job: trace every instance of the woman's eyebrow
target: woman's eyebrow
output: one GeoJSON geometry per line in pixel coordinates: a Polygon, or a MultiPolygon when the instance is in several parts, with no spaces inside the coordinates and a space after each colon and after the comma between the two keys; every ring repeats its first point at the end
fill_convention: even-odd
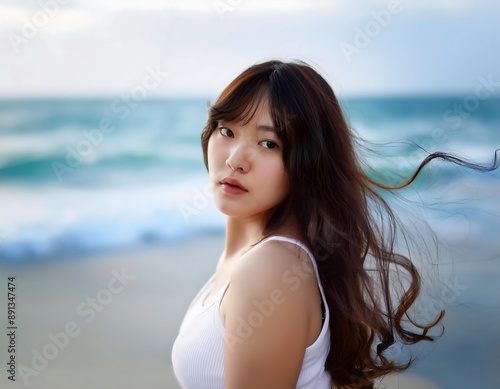
{"type": "Polygon", "coordinates": [[[262,131],[272,132],[273,133],[278,134],[280,131],[276,128],[274,126],[264,125],[260,124],[262,125],[257,125],[256,128],[257,130],[262,131]]]}

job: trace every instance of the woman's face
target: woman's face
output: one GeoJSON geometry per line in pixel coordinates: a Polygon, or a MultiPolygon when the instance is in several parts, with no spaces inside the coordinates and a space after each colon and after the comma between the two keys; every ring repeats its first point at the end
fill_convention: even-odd
{"type": "Polygon", "coordinates": [[[275,131],[267,102],[263,100],[260,104],[251,121],[245,124],[219,121],[209,140],[207,153],[209,176],[213,191],[215,204],[221,212],[229,216],[245,218],[267,218],[270,211],[285,199],[289,191],[289,184],[282,157],[282,143],[275,131]]]}

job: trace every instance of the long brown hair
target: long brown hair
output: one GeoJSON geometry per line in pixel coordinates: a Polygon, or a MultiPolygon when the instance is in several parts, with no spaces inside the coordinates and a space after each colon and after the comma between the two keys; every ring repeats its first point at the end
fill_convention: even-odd
{"type": "Polygon", "coordinates": [[[417,268],[409,258],[393,251],[398,225],[396,215],[377,190],[394,190],[406,187],[414,180],[424,166],[436,158],[480,170],[492,170],[498,167],[496,156],[492,167],[486,168],[463,160],[449,154],[438,152],[428,155],[408,180],[399,186],[389,186],[370,178],[363,169],[355,151],[356,137],[348,125],[333,90],[325,80],[307,64],[299,61],[287,63],[275,60],[251,66],[229,84],[209,110],[209,116],[201,137],[205,164],[208,170],[207,157],[208,141],[219,120],[233,121],[250,120],[262,98],[268,98],[273,121],[283,142],[283,160],[292,186],[289,195],[277,208],[267,222],[263,235],[270,236],[281,227],[292,212],[296,215],[308,245],[317,258],[318,268],[330,311],[331,347],[325,366],[338,388],[372,388],[375,379],[388,373],[405,370],[410,366],[412,360],[398,361],[390,358],[383,352],[397,341],[410,345],[423,340],[434,340],[428,331],[437,325],[445,314],[443,310],[429,323],[419,323],[409,318],[409,311],[420,294],[421,280],[417,268]],[[395,268],[403,270],[409,280],[408,285],[395,300],[392,288],[395,268]],[[377,216],[384,213],[387,228],[382,228],[377,216]]]}

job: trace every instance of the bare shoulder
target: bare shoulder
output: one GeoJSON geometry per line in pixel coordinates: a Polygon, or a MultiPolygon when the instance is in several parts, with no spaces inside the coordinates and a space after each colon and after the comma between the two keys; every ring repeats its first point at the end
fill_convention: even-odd
{"type": "Polygon", "coordinates": [[[304,281],[309,281],[313,286],[316,282],[313,266],[310,259],[305,251],[297,245],[289,242],[274,240],[269,240],[257,246],[242,256],[240,260],[234,267],[230,276],[231,283],[236,283],[257,290],[265,290],[271,288],[282,288],[288,284],[292,278],[292,275],[297,276],[304,281]]]}
{"type": "Polygon", "coordinates": [[[277,300],[288,301],[280,309],[289,310],[302,315],[310,313],[314,302],[319,299],[318,286],[313,265],[307,253],[300,247],[292,243],[274,240],[270,240],[260,244],[242,256],[237,264],[235,264],[230,274],[230,286],[228,290],[228,299],[225,307],[232,307],[236,304],[247,305],[250,309],[254,300],[270,300],[274,296],[277,300]]]}
{"type": "Polygon", "coordinates": [[[314,269],[306,253],[296,244],[281,241],[271,240],[260,244],[241,256],[231,271],[229,286],[221,306],[221,317],[225,331],[225,358],[226,388],[253,388],[257,387],[290,388],[296,386],[306,348],[317,338],[320,329],[319,294],[314,269]]]}

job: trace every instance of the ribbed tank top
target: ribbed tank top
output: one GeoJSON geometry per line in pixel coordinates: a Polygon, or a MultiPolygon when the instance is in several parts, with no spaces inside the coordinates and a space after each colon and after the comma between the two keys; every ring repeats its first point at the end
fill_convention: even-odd
{"type": "MultiPolygon", "coordinates": [[[[215,278],[214,273],[195,297],[187,311],[172,349],[172,361],[174,372],[183,389],[221,389],[225,388],[224,357],[224,328],[220,318],[220,313],[219,309],[222,297],[230,282],[228,282],[209,300],[202,304],[210,292],[215,278]]],[[[296,389],[330,389],[330,377],[324,366],[330,348],[329,309],[327,304],[314,257],[310,251],[303,243],[291,238],[280,236],[270,236],[257,244],[261,244],[266,241],[275,240],[290,242],[302,248],[310,257],[314,268],[325,310],[325,319],[320,334],[313,344],[306,348],[302,365],[297,384],[296,389]]]]}

